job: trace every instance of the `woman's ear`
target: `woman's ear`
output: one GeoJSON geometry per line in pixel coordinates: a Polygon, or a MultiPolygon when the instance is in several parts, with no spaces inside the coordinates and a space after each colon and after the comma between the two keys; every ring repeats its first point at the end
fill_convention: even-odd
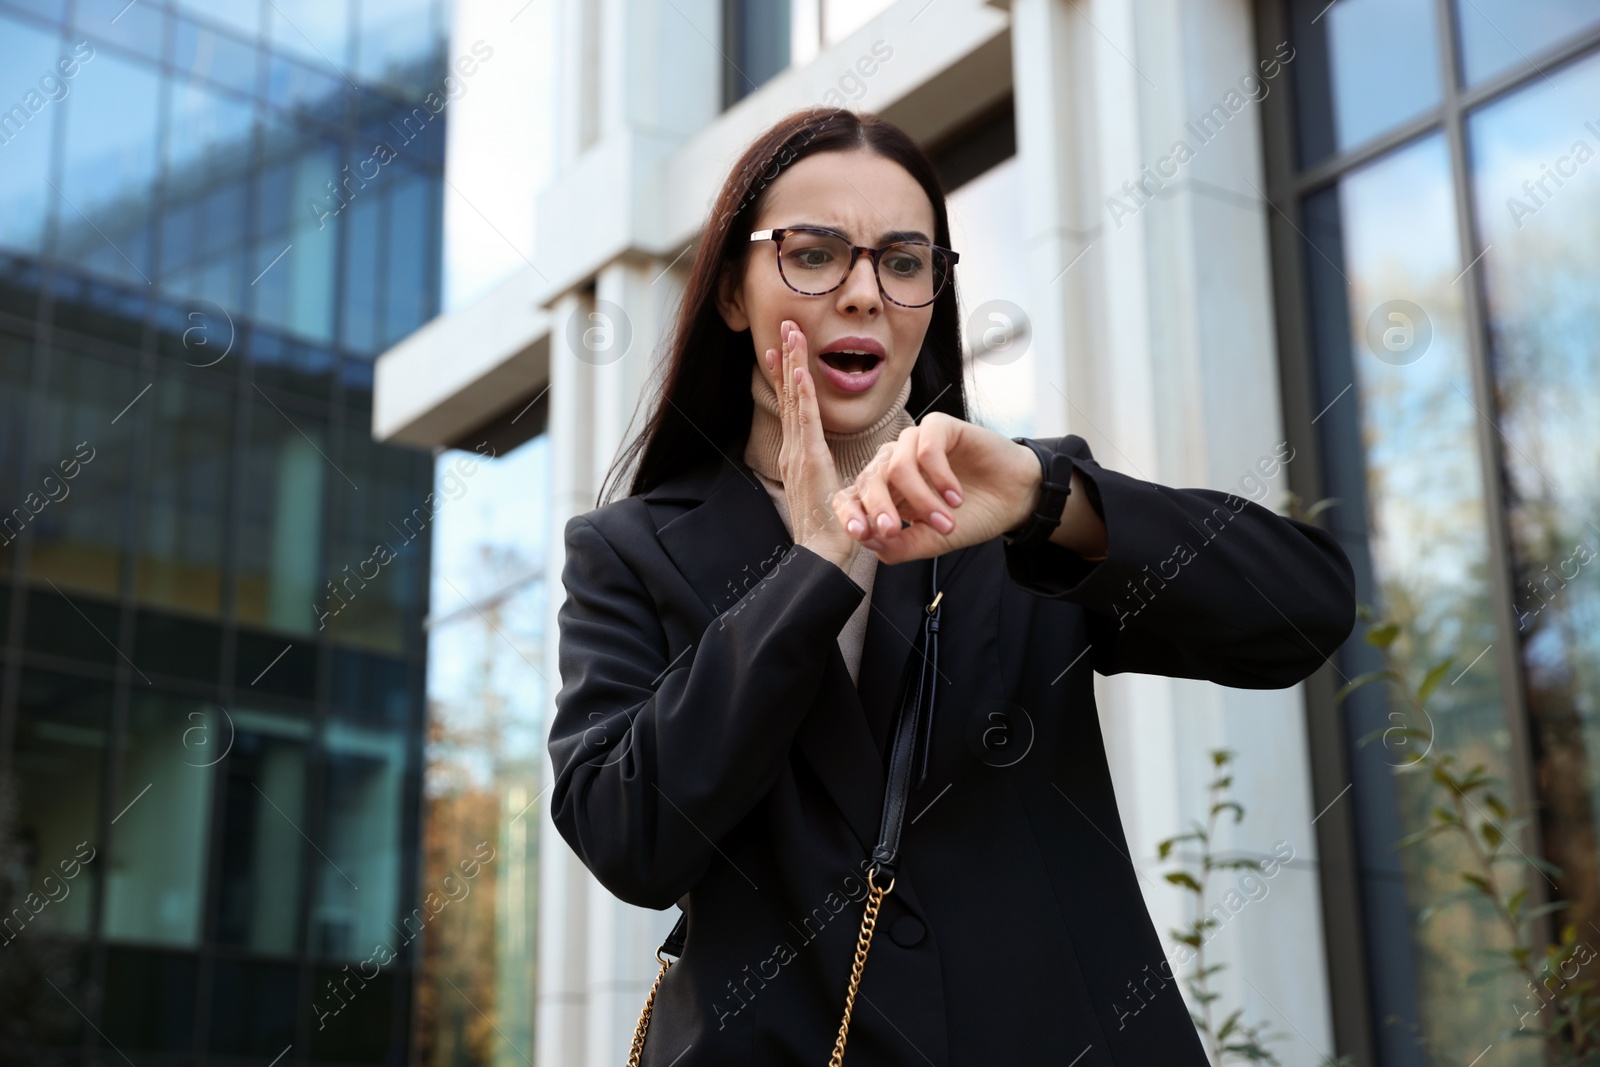
{"type": "Polygon", "coordinates": [[[716,306],[731,332],[739,333],[750,328],[750,319],[744,308],[742,279],[737,277],[737,266],[724,269],[719,277],[716,289],[716,306]]]}

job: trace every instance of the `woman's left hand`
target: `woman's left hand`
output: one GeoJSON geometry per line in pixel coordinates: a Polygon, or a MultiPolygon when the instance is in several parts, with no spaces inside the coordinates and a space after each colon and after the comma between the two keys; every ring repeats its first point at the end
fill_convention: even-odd
{"type": "Polygon", "coordinates": [[[939,412],[931,412],[919,424],[907,427],[895,441],[885,445],[853,482],[833,497],[833,508],[842,526],[887,564],[938,555],[990,539],[1020,525],[1036,506],[1043,474],[1033,450],[994,431],[939,412]],[[902,519],[912,524],[902,530],[902,519]]]}

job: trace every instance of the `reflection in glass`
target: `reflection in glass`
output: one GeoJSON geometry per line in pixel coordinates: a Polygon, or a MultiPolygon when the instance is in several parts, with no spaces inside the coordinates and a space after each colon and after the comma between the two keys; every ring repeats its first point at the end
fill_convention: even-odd
{"type": "Polygon", "coordinates": [[[190,947],[199,943],[206,832],[209,824],[213,775],[209,740],[216,736],[215,707],[206,703],[142,691],[132,694],[119,770],[120,794],[112,799],[114,812],[106,876],[106,898],[103,926],[107,939],[190,947]]]}
{"type": "Polygon", "coordinates": [[[311,950],[324,959],[353,961],[366,959],[378,943],[394,943],[399,896],[402,795],[406,740],[401,731],[332,720],[326,726],[324,783],[326,860],[314,867],[314,904],[311,919],[311,950]]]}
{"type": "Polygon", "coordinates": [[[1294,58],[1289,65],[1294,67],[1298,100],[1301,165],[1308,167],[1392,129],[1434,107],[1441,99],[1441,69],[1434,0],[1293,0],[1294,58]]]}
{"type": "Polygon", "coordinates": [[[1590,0],[1456,0],[1455,6],[1461,42],[1464,81],[1469,85],[1518,65],[1526,69],[1539,69],[1531,57],[1563,40],[1600,25],[1600,6],[1590,0]]]}
{"type": "MultiPolygon", "coordinates": [[[[112,687],[107,683],[27,669],[21,673],[15,740],[11,758],[17,795],[8,799],[15,803],[15,823],[8,828],[0,817],[0,833],[9,832],[24,866],[21,878],[31,890],[51,900],[28,925],[44,930],[83,935],[89,932],[94,883],[106,867],[99,830],[103,770],[107,746],[112,687]]],[[[8,922],[0,942],[26,932],[8,922]]]]}
{"type": "MultiPolygon", "coordinates": [[[[219,943],[243,946],[260,953],[293,954],[297,938],[302,860],[305,849],[299,828],[306,824],[307,750],[312,731],[309,720],[234,708],[229,714],[234,742],[222,767],[225,776],[221,865],[216,938],[219,943]]],[[[223,715],[213,717],[220,727],[223,715]]]]}
{"type": "Polygon", "coordinates": [[[378,351],[383,351],[414,331],[435,314],[438,308],[438,272],[434,266],[440,257],[434,236],[440,229],[442,184],[411,170],[396,167],[388,200],[386,276],[383,283],[386,295],[384,317],[378,329],[378,351]]]}
{"type": "Polygon", "coordinates": [[[307,136],[307,132],[275,119],[265,123],[262,160],[257,187],[257,244],[249,259],[262,274],[250,288],[254,293],[254,318],[315,341],[332,341],[336,244],[342,225],[333,183],[342,175],[337,145],[307,136]]]}
{"type": "Polygon", "coordinates": [[[435,457],[434,492],[449,503],[435,519],[432,572],[434,616],[429,632],[429,725],[424,776],[422,889],[438,889],[451,871],[485,847],[495,852],[470,885],[470,898],[436,918],[444,934],[428,944],[418,988],[419,1043],[427,1065],[469,1060],[507,1062],[492,1035],[467,1026],[453,985],[466,992],[516,1048],[533,1049],[542,735],[547,688],[543,663],[547,589],[544,579],[549,517],[549,439],[543,435],[496,459],[450,450],[435,457]]]}
{"type": "Polygon", "coordinates": [[[240,294],[251,275],[246,277],[245,226],[247,219],[247,174],[251,164],[252,107],[248,100],[210,89],[197,80],[174,79],[169,85],[170,127],[167,142],[166,209],[163,217],[161,279],[164,289],[177,296],[213,301],[234,314],[241,312],[240,294]]]}
{"type": "Polygon", "coordinates": [[[151,458],[141,504],[143,514],[135,594],[142,603],[212,616],[221,612],[222,560],[231,465],[235,402],[232,392],[198,385],[176,374],[161,378],[146,399],[155,408],[155,431],[150,440],[151,458]]]}
{"type": "Polygon", "coordinates": [[[254,395],[245,484],[256,488],[241,498],[245,513],[239,529],[236,610],[240,620],[266,625],[289,633],[309,635],[316,631],[318,618],[333,591],[324,587],[318,573],[325,479],[335,474],[324,457],[327,442],[323,421],[293,406],[283,397],[270,400],[257,390],[254,395]]]}
{"type": "Polygon", "coordinates": [[[74,37],[87,36],[97,43],[108,43],[158,61],[162,58],[166,15],[159,7],[148,3],[131,5],[125,0],[76,0],[73,17],[75,32],[74,37]]]}
{"type": "Polygon", "coordinates": [[[205,79],[215,84],[246,94],[253,93],[257,86],[257,48],[231,35],[180,17],[176,22],[174,64],[187,80],[205,79]]]}
{"type": "Polygon", "coordinates": [[[1546,856],[1563,870],[1558,898],[1573,902],[1563,921],[1600,924],[1600,860],[1596,839],[1600,783],[1600,452],[1596,448],[1596,428],[1600,426],[1600,354],[1594,342],[1600,330],[1600,160],[1595,159],[1594,102],[1600,99],[1600,58],[1591,56],[1475,113],[1469,125],[1477,216],[1486,252],[1482,266],[1501,428],[1514,577],[1513,605],[1523,658],[1546,856]]]}
{"type": "Polygon", "coordinates": [[[51,379],[41,402],[34,409],[36,464],[34,471],[42,503],[31,517],[35,540],[27,569],[41,584],[48,579],[64,589],[77,589],[115,598],[119,590],[130,476],[129,445],[137,420],[130,414],[112,422],[141,392],[133,367],[60,349],[53,355],[51,379]]]}
{"type": "Polygon", "coordinates": [[[72,54],[72,47],[59,36],[0,12],[0,69],[6,110],[0,112],[0,150],[5,164],[0,167],[0,246],[37,253],[40,249],[54,194],[46,181],[49,174],[51,137],[58,97],[63,100],[70,95],[76,77],[83,73],[81,61],[72,54]],[[74,78],[62,77],[70,69],[74,78]],[[67,66],[57,67],[65,59],[67,66]]]}
{"type": "Polygon", "coordinates": [[[434,513],[450,505],[450,499],[439,493],[429,497],[424,481],[428,460],[406,450],[378,445],[372,438],[367,414],[346,409],[341,467],[363,490],[358,494],[336,494],[333,510],[329,570],[339,597],[325,626],[329,634],[341,642],[396,656],[406,652],[406,635],[416,631],[422,587],[421,570],[434,513]]]}
{"type": "Polygon", "coordinates": [[[351,5],[349,0],[275,0],[266,6],[267,36],[275,50],[298,55],[309,64],[341,78],[349,60],[351,33],[351,5]]]}
{"type": "Polygon", "coordinates": [[[0,501],[4,501],[0,515],[0,576],[9,576],[16,550],[15,543],[31,521],[32,513],[22,504],[24,497],[22,464],[27,442],[29,383],[33,344],[32,339],[0,331],[0,501]]]}
{"type": "Polygon", "coordinates": [[[470,896],[435,919],[443,935],[425,943],[417,994],[421,1063],[441,1066],[466,1060],[506,1062],[493,1037],[459,1011],[461,1001],[452,984],[473,999],[515,1048],[533,1048],[538,833],[542,788],[540,773],[546,687],[542,660],[547,589],[543,578],[548,508],[549,440],[543,435],[489,462],[462,451],[444,451],[435,458],[435,491],[457,497],[437,518],[433,545],[434,617],[429,644],[429,720],[424,778],[423,891],[439,890],[447,876],[486,845],[495,856],[469,884],[470,896]]]}
{"type": "Polygon", "coordinates": [[[445,33],[443,6],[432,0],[389,0],[382,4],[363,3],[356,6],[360,17],[356,81],[363,83],[376,82],[385,83],[415,96],[438,87],[437,75],[445,33]]]}
{"type": "MultiPolygon", "coordinates": [[[[1361,482],[1337,471],[1329,476],[1329,494],[1347,502],[1329,512],[1344,543],[1363,545],[1351,554],[1364,578],[1362,594],[1404,630],[1394,649],[1414,680],[1447,655],[1468,664],[1496,640],[1495,616],[1489,597],[1487,527],[1461,288],[1453,283],[1464,263],[1457,244],[1446,143],[1436,134],[1350,174],[1338,186],[1307,201],[1304,214],[1312,246],[1304,258],[1313,283],[1322,414],[1319,427],[1332,457],[1365,455],[1361,482]]],[[[1396,840],[1425,826],[1438,789],[1421,775],[1397,772],[1411,753],[1380,744],[1354,745],[1357,738],[1400,722],[1433,732],[1434,747],[1511,782],[1510,738],[1502,717],[1495,658],[1485,655],[1451,684],[1438,686],[1424,721],[1404,706],[1386,706],[1378,693],[1345,708],[1362,838],[1365,905],[1374,918],[1369,952],[1376,961],[1395,957],[1397,946],[1381,942],[1398,934],[1409,939],[1414,990],[1381,988],[1406,976],[1375,962],[1373,994],[1380,1018],[1392,1013],[1420,1026],[1442,1062],[1469,1062],[1502,1033],[1500,1014],[1517,989],[1506,977],[1469,986],[1466,978],[1485,966],[1478,950],[1505,944],[1504,930],[1486,906],[1460,904],[1419,924],[1417,913],[1460,888],[1458,873],[1472,859],[1455,837],[1440,837],[1396,853],[1396,840]],[[1396,921],[1392,878],[1404,885],[1404,914],[1396,921]]],[[[1406,1063],[1410,1036],[1387,1026],[1375,1036],[1406,1063]]],[[[1347,678],[1366,668],[1359,640],[1343,662],[1347,678]]],[[[1518,1060],[1508,1051],[1503,1062],[1535,1062],[1531,1041],[1518,1060]]]]}
{"type": "MultiPolygon", "coordinates": [[[[178,6],[209,20],[227,27],[243,36],[254,38],[260,31],[261,0],[178,0],[178,6]]],[[[266,6],[270,7],[282,0],[269,0],[266,6]]]]}
{"type": "Polygon", "coordinates": [[[57,255],[73,264],[132,283],[147,284],[150,267],[152,214],[151,195],[159,164],[157,155],[160,79],[153,66],[118,56],[107,50],[95,55],[89,68],[75,78],[72,94],[62,105],[65,109],[64,145],[61,175],[57,255]]]}

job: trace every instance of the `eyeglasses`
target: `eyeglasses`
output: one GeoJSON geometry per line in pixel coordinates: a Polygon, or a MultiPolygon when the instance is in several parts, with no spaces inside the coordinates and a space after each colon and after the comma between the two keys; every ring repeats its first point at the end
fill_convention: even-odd
{"type": "Polygon", "coordinates": [[[841,235],[829,230],[805,227],[785,227],[752,232],[751,242],[771,240],[776,244],[779,275],[792,290],[803,295],[821,295],[835,290],[846,280],[860,255],[869,254],[881,293],[888,301],[909,308],[931,305],[948,281],[952,266],[959,260],[958,252],[922,241],[898,241],[876,248],[853,245],[841,235]],[[886,264],[890,274],[882,273],[886,264]]]}

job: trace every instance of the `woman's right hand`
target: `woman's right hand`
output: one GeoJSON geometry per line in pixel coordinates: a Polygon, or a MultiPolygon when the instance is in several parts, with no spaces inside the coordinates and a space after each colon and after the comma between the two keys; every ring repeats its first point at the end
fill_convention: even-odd
{"type": "Polygon", "coordinates": [[[779,466],[791,520],[793,541],[832,561],[848,572],[862,546],[839,525],[831,500],[842,486],[824,436],[814,382],[809,370],[807,340],[796,323],[785,319],[779,328],[783,342],[781,351],[767,349],[763,360],[778,396],[783,435],[779,456],[779,466]]]}

